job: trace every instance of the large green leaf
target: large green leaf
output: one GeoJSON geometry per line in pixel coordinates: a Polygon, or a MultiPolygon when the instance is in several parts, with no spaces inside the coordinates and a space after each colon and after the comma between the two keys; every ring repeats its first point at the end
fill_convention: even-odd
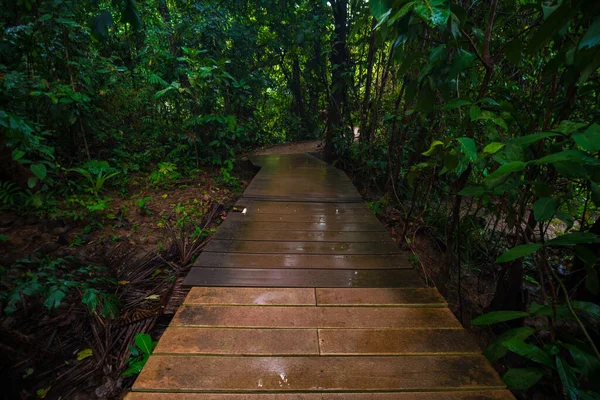
{"type": "Polygon", "coordinates": [[[555,198],[545,197],[537,200],[533,205],[534,216],[536,220],[540,222],[549,220],[553,217],[557,210],[557,201],[555,198]]]}
{"type": "Polygon", "coordinates": [[[537,346],[527,343],[520,339],[512,339],[506,341],[502,343],[504,347],[513,352],[519,355],[528,359],[545,365],[551,367],[553,366],[553,362],[551,357],[543,350],[537,346]]]}
{"type": "Polygon", "coordinates": [[[443,110],[451,110],[465,105],[469,105],[473,104],[470,101],[461,99],[454,99],[447,102],[445,106],[444,104],[443,110]]]}
{"type": "Polygon", "coordinates": [[[569,24],[573,16],[578,12],[577,7],[569,2],[565,2],[556,10],[545,19],[534,33],[528,45],[528,53],[534,53],[538,51],[558,34],[563,28],[569,24]]]}
{"type": "Polygon", "coordinates": [[[374,17],[379,21],[383,18],[383,16],[387,13],[392,9],[393,1],[391,0],[369,0],[369,6],[374,17]]]}
{"type": "Polygon", "coordinates": [[[43,164],[32,164],[30,167],[31,170],[38,179],[43,180],[44,180],[47,175],[47,170],[45,165],[43,164]]]}
{"type": "Polygon", "coordinates": [[[532,134],[519,137],[511,140],[510,143],[516,145],[526,147],[537,142],[542,139],[550,137],[562,136],[558,133],[554,132],[542,132],[540,133],[532,134]]]}
{"type": "Polygon", "coordinates": [[[472,320],[472,325],[489,325],[501,322],[527,317],[530,315],[528,312],[516,311],[495,311],[482,315],[472,320]]]}
{"type": "Polygon", "coordinates": [[[534,333],[536,329],[528,327],[521,327],[517,328],[514,328],[507,331],[498,336],[494,342],[488,346],[488,348],[482,353],[489,361],[495,362],[506,354],[508,349],[502,345],[504,342],[512,340],[519,340],[523,341],[534,333]]]}
{"type": "Polygon", "coordinates": [[[572,136],[575,142],[585,150],[589,151],[594,152],[600,151],[600,125],[593,123],[587,130],[582,133],[575,134],[572,136]]]}
{"type": "Polygon", "coordinates": [[[484,147],[483,152],[486,154],[494,154],[500,150],[505,146],[503,143],[497,142],[492,142],[484,147]]]}
{"type": "Polygon", "coordinates": [[[440,27],[446,24],[450,16],[450,6],[448,0],[416,0],[414,6],[414,10],[416,14],[429,24],[435,27],[440,27]]]}
{"type": "Polygon", "coordinates": [[[580,150],[566,150],[551,154],[550,154],[532,162],[540,165],[545,164],[566,161],[574,162],[582,164],[591,165],[600,165],[600,161],[596,158],[585,152],[580,150]]]}
{"type": "Polygon", "coordinates": [[[536,384],[541,378],[544,374],[544,370],[540,368],[510,368],[501,378],[509,389],[515,389],[524,390],[529,388],[536,384]]]}
{"type": "Polygon", "coordinates": [[[452,63],[449,70],[448,75],[453,78],[458,74],[459,74],[463,71],[472,63],[476,56],[474,54],[467,51],[463,49],[458,49],[456,53],[453,57],[452,63]]]}
{"type": "Polygon", "coordinates": [[[484,181],[487,185],[491,185],[497,180],[509,174],[514,172],[518,172],[524,169],[527,165],[527,163],[520,161],[514,161],[506,164],[501,165],[498,169],[486,177],[484,181]]]}
{"type": "Polygon", "coordinates": [[[582,38],[579,44],[579,49],[582,49],[586,47],[592,47],[597,45],[600,41],[600,17],[597,17],[588,29],[582,38]]]}
{"type": "Polygon", "coordinates": [[[147,334],[143,333],[138,333],[135,337],[135,343],[136,345],[144,354],[149,355],[151,354],[154,347],[154,344],[151,337],[147,334]]]}
{"type": "Polygon", "coordinates": [[[471,196],[478,197],[484,194],[485,192],[485,188],[481,186],[467,186],[458,193],[462,196],[471,196]]]}
{"type": "Polygon", "coordinates": [[[570,365],[560,357],[555,358],[556,365],[556,369],[560,378],[562,385],[563,391],[566,397],[571,400],[579,400],[579,383],[575,373],[570,365]]]}
{"type": "Polygon", "coordinates": [[[588,232],[577,232],[560,236],[556,238],[546,242],[546,245],[555,245],[564,246],[581,244],[590,243],[600,243],[600,238],[596,235],[592,233],[588,232]]]}
{"type": "Polygon", "coordinates": [[[457,140],[461,145],[461,150],[465,156],[470,160],[468,161],[474,161],[477,157],[477,150],[476,145],[472,138],[464,137],[462,138],[458,138],[457,140]]]}
{"type": "Polygon", "coordinates": [[[63,299],[66,297],[66,293],[62,290],[59,289],[55,287],[52,287],[48,296],[45,300],[44,302],[44,306],[45,306],[49,309],[53,309],[58,307],[63,299]]]}
{"type": "Polygon", "coordinates": [[[596,322],[600,321],[600,305],[591,302],[579,301],[572,301],[571,304],[575,310],[583,312],[591,321],[596,322]]]}
{"type": "Polygon", "coordinates": [[[533,253],[540,249],[543,245],[539,243],[534,243],[532,244],[525,244],[514,247],[510,249],[501,255],[496,261],[498,263],[512,261],[519,258],[524,257],[533,253]]]}

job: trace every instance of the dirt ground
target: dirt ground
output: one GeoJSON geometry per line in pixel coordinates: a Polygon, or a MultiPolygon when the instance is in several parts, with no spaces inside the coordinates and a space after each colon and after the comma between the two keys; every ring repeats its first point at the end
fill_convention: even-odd
{"type": "Polygon", "coordinates": [[[255,155],[286,154],[313,153],[318,153],[322,151],[323,144],[322,140],[310,140],[312,141],[307,141],[291,143],[286,143],[267,147],[258,150],[253,153],[255,155]]]}

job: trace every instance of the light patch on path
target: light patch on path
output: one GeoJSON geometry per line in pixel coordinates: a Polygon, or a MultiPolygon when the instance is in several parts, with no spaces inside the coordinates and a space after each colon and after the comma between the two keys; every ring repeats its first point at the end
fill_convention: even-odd
{"type": "Polygon", "coordinates": [[[282,154],[316,153],[322,151],[323,147],[322,140],[313,140],[311,141],[307,141],[281,144],[258,150],[252,154],[259,155],[282,154]]]}

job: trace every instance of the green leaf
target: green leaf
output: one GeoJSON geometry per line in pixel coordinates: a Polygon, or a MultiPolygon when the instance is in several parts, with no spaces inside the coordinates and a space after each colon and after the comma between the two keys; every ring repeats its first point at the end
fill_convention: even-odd
{"type": "Polygon", "coordinates": [[[550,154],[537,160],[533,161],[535,163],[539,165],[564,161],[570,161],[582,164],[591,165],[600,165],[600,161],[596,158],[585,152],[580,150],[565,150],[556,153],[550,154]]]}
{"type": "Polygon", "coordinates": [[[575,142],[586,151],[595,152],[600,151],[600,125],[593,123],[587,130],[582,133],[575,134],[572,136],[575,142]]]}
{"type": "Polygon", "coordinates": [[[575,373],[570,365],[560,357],[556,357],[555,360],[556,365],[556,369],[560,378],[562,385],[563,391],[566,397],[571,400],[579,400],[579,383],[575,373]]]}
{"type": "Polygon", "coordinates": [[[429,150],[423,153],[421,153],[425,156],[430,156],[434,154],[437,150],[438,147],[443,146],[444,146],[444,143],[440,141],[436,140],[431,143],[429,150]]]}
{"type": "Polygon", "coordinates": [[[513,389],[524,390],[529,388],[536,384],[541,378],[544,374],[543,369],[539,368],[510,368],[501,378],[509,389],[513,389]]]}
{"type": "Polygon", "coordinates": [[[43,180],[44,180],[47,174],[47,170],[45,165],[43,164],[32,164],[30,167],[31,170],[38,179],[43,180]]]}
{"type": "Polygon", "coordinates": [[[480,118],[481,114],[481,110],[479,106],[475,105],[472,105],[470,108],[469,114],[472,122],[480,118]]]}
{"type": "Polygon", "coordinates": [[[474,161],[477,157],[477,150],[476,145],[472,138],[464,137],[462,138],[458,138],[457,140],[461,145],[461,150],[470,161],[474,161]]]}
{"type": "Polygon", "coordinates": [[[577,232],[560,236],[554,239],[547,241],[546,245],[550,246],[554,245],[563,246],[590,243],[600,243],[600,238],[596,235],[592,233],[588,232],[577,232]]]}
{"type": "Polygon", "coordinates": [[[443,110],[450,110],[458,108],[465,105],[469,105],[472,104],[471,102],[466,100],[460,99],[454,99],[450,101],[443,107],[443,110]]]}
{"type": "Polygon", "coordinates": [[[154,345],[152,339],[148,334],[142,333],[138,333],[135,337],[135,343],[136,345],[144,354],[149,355],[151,354],[154,347],[154,345]]]}
{"type": "Polygon", "coordinates": [[[519,339],[512,339],[506,341],[502,343],[504,347],[513,352],[519,355],[528,359],[545,365],[551,367],[553,366],[553,362],[550,356],[543,350],[535,345],[526,343],[519,339]]]}
{"type": "Polygon", "coordinates": [[[487,154],[494,154],[500,150],[505,146],[503,143],[497,142],[493,142],[484,147],[483,152],[487,154]]]}
{"type": "Polygon", "coordinates": [[[577,7],[572,7],[568,2],[560,5],[557,10],[556,10],[546,18],[534,33],[527,49],[530,54],[532,54],[538,51],[551,40],[565,27],[569,24],[573,16],[578,12],[577,7]]]}
{"type": "Polygon", "coordinates": [[[501,263],[511,261],[534,253],[542,247],[542,245],[538,243],[534,243],[532,244],[525,244],[514,247],[510,249],[501,255],[496,261],[496,263],[501,263]]]}
{"type": "Polygon", "coordinates": [[[400,8],[397,12],[393,14],[393,16],[389,18],[388,22],[388,26],[392,26],[394,22],[408,13],[413,7],[415,3],[416,2],[409,2],[400,8]]]}
{"type": "Polygon", "coordinates": [[[579,50],[587,47],[593,47],[600,43],[600,17],[597,17],[588,29],[582,38],[579,44],[579,50]]]}
{"type": "Polygon", "coordinates": [[[476,56],[468,51],[459,48],[456,53],[453,57],[453,60],[448,72],[449,76],[454,78],[468,67],[472,63],[476,56]]]}
{"type": "Polygon", "coordinates": [[[21,150],[17,149],[15,149],[12,153],[12,159],[15,161],[17,161],[22,158],[25,154],[25,152],[21,150]]]}
{"type": "Polygon", "coordinates": [[[509,174],[514,172],[518,172],[524,169],[527,165],[527,163],[520,161],[513,161],[502,165],[492,173],[486,177],[484,181],[487,185],[491,185],[494,181],[504,177],[509,174]]]}
{"type": "Polygon", "coordinates": [[[485,188],[481,186],[470,186],[466,187],[458,193],[462,196],[470,196],[477,197],[482,196],[485,192],[485,188]]]}
{"type": "Polygon", "coordinates": [[[93,351],[91,348],[87,348],[77,353],[77,360],[80,361],[93,355],[93,351]]]}
{"type": "Polygon", "coordinates": [[[124,371],[122,375],[126,377],[136,375],[140,373],[141,372],[149,357],[145,356],[142,360],[139,360],[131,363],[128,368],[124,371]]]}
{"type": "Polygon", "coordinates": [[[368,2],[372,14],[378,21],[382,19],[383,15],[387,13],[392,9],[393,1],[391,0],[372,0],[368,2]]]}
{"type": "Polygon", "coordinates": [[[516,311],[495,311],[482,315],[472,320],[472,325],[489,325],[501,322],[527,317],[530,315],[528,312],[516,311]]]}
{"type": "Polygon", "coordinates": [[[591,302],[579,301],[572,301],[571,304],[574,310],[583,312],[592,322],[596,322],[600,321],[600,305],[591,302]]]}
{"type": "Polygon", "coordinates": [[[38,178],[34,177],[29,177],[27,183],[29,188],[33,189],[37,184],[38,180],[38,178]]]}
{"type": "Polygon", "coordinates": [[[519,146],[526,147],[537,142],[542,139],[550,137],[562,136],[558,133],[554,132],[543,132],[520,137],[510,140],[510,143],[519,146]]]}
{"type": "Polygon", "coordinates": [[[486,358],[492,362],[496,361],[502,357],[507,353],[507,348],[502,345],[503,342],[511,340],[519,340],[523,341],[534,333],[536,329],[527,327],[520,327],[511,329],[499,335],[494,342],[490,344],[483,354],[486,358]]]}
{"type": "Polygon", "coordinates": [[[58,307],[63,299],[65,298],[66,294],[61,290],[59,290],[55,287],[53,287],[49,295],[44,302],[44,306],[45,306],[49,309],[53,309],[58,307]]]}
{"type": "Polygon", "coordinates": [[[391,14],[392,10],[393,9],[390,9],[382,15],[378,21],[378,22],[374,28],[376,30],[380,26],[387,21],[391,14]]]}
{"type": "Polygon", "coordinates": [[[557,201],[555,198],[545,197],[537,200],[533,205],[534,216],[537,222],[550,220],[553,217],[557,210],[557,201]]]}

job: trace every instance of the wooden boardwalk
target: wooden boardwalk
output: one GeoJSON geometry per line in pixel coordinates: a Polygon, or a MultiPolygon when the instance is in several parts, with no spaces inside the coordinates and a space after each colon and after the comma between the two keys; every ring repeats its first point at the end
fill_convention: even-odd
{"type": "Polygon", "coordinates": [[[231,213],[197,260],[184,283],[193,287],[135,383],[127,400],[285,400],[421,400],[426,399],[459,400],[507,400],[513,398],[471,337],[463,329],[435,289],[426,287],[369,209],[344,173],[308,155],[256,156],[252,161],[262,167],[237,204],[238,213],[231,213]]]}

